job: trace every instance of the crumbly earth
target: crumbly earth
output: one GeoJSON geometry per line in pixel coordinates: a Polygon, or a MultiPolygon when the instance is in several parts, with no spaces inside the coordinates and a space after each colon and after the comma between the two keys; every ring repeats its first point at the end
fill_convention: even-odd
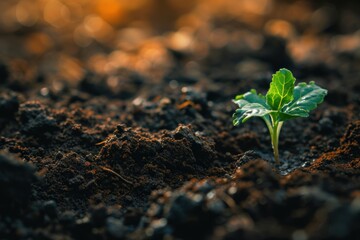
{"type": "MultiPolygon", "coordinates": [[[[345,1],[343,6],[310,4],[310,10],[319,13],[312,15],[325,26],[319,28],[299,22],[291,13],[291,5],[278,1],[279,11],[290,10],[284,17],[287,24],[280,36],[272,31],[271,24],[285,24],[274,17],[268,16],[266,27],[214,13],[207,23],[214,31],[211,38],[204,38],[199,30],[199,37],[193,39],[196,48],[186,49],[172,46],[165,37],[148,40],[152,50],[148,57],[154,57],[148,69],[134,69],[130,65],[101,72],[78,53],[75,62],[62,59],[66,74],[53,74],[53,62],[39,60],[23,49],[13,49],[21,57],[3,59],[0,68],[0,239],[295,239],[360,239],[360,132],[359,33],[352,27],[360,23],[360,17],[354,13],[358,6],[345,1]],[[263,121],[254,119],[239,127],[233,127],[231,116],[236,107],[230,100],[237,94],[254,88],[263,93],[267,90],[272,73],[282,67],[291,69],[299,82],[314,80],[329,92],[324,102],[306,118],[292,120],[284,124],[280,138],[281,166],[274,165],[269,135],[263,121]],[[219,29],[226,29],[228,40],[216,39],[219,29]],[[82,62],[83,72],[79,74],[76,62],[82,62]],[[336,21],[331,21],[337,8],[336,21]],[[260,38],[262,45],[256,45],[260,38]]],[[[109,47],[91,45],[94,51],[108,52],[104,58],[108,63],[117,53],[121,42],[109,47]]],[[[5,39],[22,39],[21,33],[1,33],[5,39]]],[[[60,51],[54,43],[48,50],[54,54],[60,51]]],[[[99,55],[97,65],[104,62],[99,55]]]]}

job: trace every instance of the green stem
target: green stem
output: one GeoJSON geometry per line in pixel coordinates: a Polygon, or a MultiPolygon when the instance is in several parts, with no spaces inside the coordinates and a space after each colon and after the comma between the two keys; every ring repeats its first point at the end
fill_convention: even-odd
{"type": "Polygon", "coordinates": [[[279,165],[280,163],[279,156],[279,152],[278,147],[280,131],[282,126],[283,122],[275,122],[273,126],[273,131],[271,137],[273,151],[274,155],[275,163],[279,165]]]}
{"type": "Polygon", "coordinates": [[[268,119],[264,118],[263,118],[269,130],[271,138],[271,143],[272,145],[275,162],[275,163],[279,165],[280,163],[279,156],[279,152],[278,147],[280,131],[283,124],[283,122],[274,122],[272,117],[271,119],[271,123],[268,119]]]}

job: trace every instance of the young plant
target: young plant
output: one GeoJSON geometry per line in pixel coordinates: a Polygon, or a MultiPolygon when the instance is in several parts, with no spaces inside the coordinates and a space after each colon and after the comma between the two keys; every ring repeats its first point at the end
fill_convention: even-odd
{"type": "Polygon", "coordinates": [[[308,117],[310,111],[316,108],[323,100],[328,91],[316,85],[313,81],[308,84],[304,83],[300,83],[295,87],[294,85],[296,80],[290,71],[284,68],[283,68],[273,74],[269,89],[265,96],[261,94],[257,94],[256,90],[252,89],[251,91],[241,95],[236,96],[236,98],[232,101],[239,106],[233,115],[233,121],[234,127],[244,122],[253,117],[261,117],[265,122],[270,134],[273,151],[276,164],[280,164],[278,148],[279,138],[280,131],[284,121],[299,117],[308,117]]]}

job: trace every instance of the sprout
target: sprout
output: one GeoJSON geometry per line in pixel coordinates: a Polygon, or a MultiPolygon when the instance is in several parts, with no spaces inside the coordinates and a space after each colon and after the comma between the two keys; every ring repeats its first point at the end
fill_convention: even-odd
{"type": "Polygon", "coordinates": [[[266,95],[258,94],[254,89],[244,94],[236,96],[236,98],[232,101],[239,106],[233,115],[233,124],[236,126],[247,121],[249,119],[253,117],[261,117],[265,122],[270,134],[273,151],[276,164],[280,164],[279,157],[278,146],[280,131],[284,121],[299,117],[308,117],[310,111],[316,108],[323,100],[328,91],[318,86],[313,82],[307,83],[300,83],[295,87],[294,85],[296,80],[290,71],[284,68],[283,68],[273,74],[269,89],[266,95]]]}

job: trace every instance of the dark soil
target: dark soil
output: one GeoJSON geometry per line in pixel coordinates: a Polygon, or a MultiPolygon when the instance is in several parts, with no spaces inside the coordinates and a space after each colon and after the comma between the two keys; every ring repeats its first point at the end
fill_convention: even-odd
{"type": "Polygon", "coordinates": [[[273,4],[270,11],[252,9],[247,1],[217,5],[216,1],[192,4],[185,2],[175,7],[166,1],[148,8],[148,11],[132,10],[123,23],[109,21],[116,35],[95,35],[89,46],[77,46],[65,35],[75,27],[59,28],[40,22],[31,27],[6,28],[0,23],[0,124],[0,239],[291,239],[296,240],[319,239],[360,239],[360,67],[359,4],[351,1],[336,2],[330,1],[258,1],[262,4],[273,4]],[[231,117],[236,107],[231,101],[234,96],[254,88],[263,93],[267,90],[273,72],[287,66],[299,81],[314,81],[329,92],[324,102],[308,117],[285,122],[280,138],[281,166],[274,165],[269,135],[263,121],[254,119],[239,127],[233,127],[231,117]],[[141,20],[149,24],[139,27],[131,14],[142,13],[141,20]],[[231,10],[236,6],[244,10],[231,10]],[[169,11],[174,14],[158,14],[169,11]]]}

